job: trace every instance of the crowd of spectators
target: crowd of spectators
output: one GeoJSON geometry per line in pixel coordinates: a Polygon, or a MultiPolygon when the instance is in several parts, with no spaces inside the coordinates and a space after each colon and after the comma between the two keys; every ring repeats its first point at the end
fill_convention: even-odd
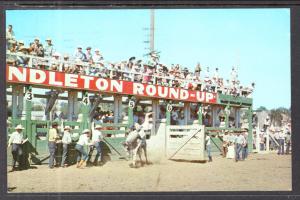
{"type": "Polygon", "coordinates": [[[233,66],[230,75],[230,79],[225,80],[219,76],[219,69],[216,68],[211,76],[208,66],[204,72],[203,78],[201,77],[202,73],[202,69],[199,62],[196,66],[194,71],[190,71],[187,67],[183,67],[178,64],[173,64],[170,66],[166,66],[159,61],[159,52],[155,51],[151,51],[148,55],[148,61],[144,61],[131,56],[128,60],[114,63],[105,61],[99,49],[95,49],[93,54],[92,47],[87,47],[85,53],[81,45],[77,46],[76,50],[73,56],[58,53],[53,44],[51,38],[45,39],[46,45],[42,44],[39,38],[35,38],[28,46],[25,46],[23,41],[17,41],[14,34],[12,26],[10,24],[6,32],[7,50],[7,63],[14,66],[30,67],[64,72],[69,73],[75,73],[106,78],[140,82],[148,84],[154,84],[171,87],[178,87],[191,90],[197,90],[211,92],[215,92],[237,96],[250,97],[255,87],[254,83],[246,87],[241,85],[238,76],[237,68],[233,66]]]}

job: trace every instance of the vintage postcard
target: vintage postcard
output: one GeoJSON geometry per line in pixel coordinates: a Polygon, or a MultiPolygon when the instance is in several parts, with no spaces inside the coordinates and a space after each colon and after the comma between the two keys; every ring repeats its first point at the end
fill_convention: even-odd
{"type": "Polygon", "coordinates": [[[92,192],[231,191],[292,191],[291,134],[291,94],[290,9],[261,8],[243,9],[132,9],[6,10],[6,89],[7,111],[7,193],[92,192]]]}

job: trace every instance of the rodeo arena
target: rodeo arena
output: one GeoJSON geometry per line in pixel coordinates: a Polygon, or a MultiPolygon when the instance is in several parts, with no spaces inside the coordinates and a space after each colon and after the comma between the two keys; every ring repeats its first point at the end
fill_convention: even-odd
{"type": "MultiPolygon", "coordinates": [[[[246,182],[264,174],[269,178],[275,176],[273,167],[277,167],[289,179],[288,166],[283,166],[275,160],[265,172],[255,169],[274,159],[283,159],[281,163],[290,164],[291,144],[291,123],[289,118],[280,127],[272,126],[269,114],[254,111],[252,95],[255,90],[255,82],[244,85],[239,81],[238,68],[233,66],[227,77],[220,76],[217,68],[210,68],[195,64],[194,70],[177,64],[167,66],[160,62],[161,52],[152,51],[147,54],[145,59],[139,59],[133,56],[122,61],[112,62],[105,60],[105,53],[94,47],[74,45],[75,54],[60,53],[51,38],[32,38],[32,42],[26,45],[14,35],[13,28],[10,24],[6,32],[7,48],[6,58],[7,106],[12,108],[7,120],[7,142],[8,190],[25,192],[48,191],[137,191],[147,191],[174,190],[201,190],[201,182],[206,183],[205,190],[236,190],[258,189],[248,183],[240,188],[234,187],[238,180],[246,182]],[[219,185],[210,187],[209,180],[221,173],[240,173],[240,169],[253,173],[228,179],[222,178],[229,184],[214,182],[219,185]],[[124,179],[124,185],[129,185],[132,189],[120,185],[115,188],[106,188],[114,178],[118,183],[124,179]],[[203,179],[194,181],[193,189],[189,187],[194,176],[204,173],[203,179]],[[165,176],[160,170],[169,165],[171,169],[165,168],[165,173],[173,171],[173,175],[165,176]],[[45,186],[42,181],[45,177],[54,182],[45,186]],[[81,177],[98,177],[84,183],[81,177]],[[133,177],[139,177],[139,171],[143,171],[138,185],[133,177]],[[189,170],[192,175],[184,175],[187,179],[179,176],[189,170]],[[162,183],[167,180],[174,181],[174,186],[170,183],[162,183]],[[153,178],[156,187],[149,185],[153,178]],[[75,181],[79,180],[76,187],[72,186],[75,181]],[[97,185],[97,181],[102,181],[101,186],[97,185]],[[27,177],[34,182],[26,182],[27,177]],[[19,179],[23,180],[22,184],[18,185],[19,179]],[[106,170],[105,174],[100,170],[106,170]]],[[[291,180],[281,184],[279,176],[276,185],[263,187],[265,183],[257,181],[262,189],[291,189],[291,180]]]]}

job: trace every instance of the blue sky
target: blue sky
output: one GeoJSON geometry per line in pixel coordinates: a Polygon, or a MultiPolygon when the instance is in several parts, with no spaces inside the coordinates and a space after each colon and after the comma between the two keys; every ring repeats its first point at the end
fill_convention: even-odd
{"type": "MultiPolygon", "coordinates": [[[[256,84],[254,95],[254,108],[264,106],[269,109],[283,106],[289,108],[291,104],[290,57],[290,9],[160,9],[155,11],[155,49],[161,52],[161,62],[167,64],[178,63],[193,70],[199,61],[203,68],[210,67],[211,71],[218,66],[220,73],[225,79],[229,78],[231,67],[238,65],[239,71],[239,78],[243,85],[249,85],[253,80],[256,84]]],[[[127,60],[131,56],[146,59],[143,55],[148,44],[144,43],[149,33],[143,28],[149,28],[150,20],[150,10],[138,10],[42,10],[38,11],[28,10],[15,10],[7,11],[6,20],[7,24],[12,24],[17,38],[24,40],[27,46],[37,35],[43,42],[47,37],[51,37],[58,52],[73,54],[77,45],[88,46],[99,48],[106,60],[113,61],[127,60]]]]}

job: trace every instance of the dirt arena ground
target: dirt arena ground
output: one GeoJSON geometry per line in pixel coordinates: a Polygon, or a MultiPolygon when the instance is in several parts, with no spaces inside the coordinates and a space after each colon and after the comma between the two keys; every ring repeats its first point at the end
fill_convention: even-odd
{"type": "Polygon", "coordinates": [[[11,172],[8,173],[8,190],[13,193],[16,192],[114,192],[118,191],[125,192],[158,191],[260,191],[270,191],[274,190],[289,191],[292,189],[291,180],[291,156],[287,155],[279,156],[274,153],[268,154],[251,154],[247,160],[236,163],[232,160],[219,157],[214,157],[212,163],[201,163],[164,160],[158,161],[153,161],[153,164],[136,169],[128,167],[129,162],[125,161],[119,161],[109,162],[101,167],[91,167],[83,169],[78,169],[74,166],[63,168],[48,169],[46,165],[39,166],[35,169],[11,172]]]}

